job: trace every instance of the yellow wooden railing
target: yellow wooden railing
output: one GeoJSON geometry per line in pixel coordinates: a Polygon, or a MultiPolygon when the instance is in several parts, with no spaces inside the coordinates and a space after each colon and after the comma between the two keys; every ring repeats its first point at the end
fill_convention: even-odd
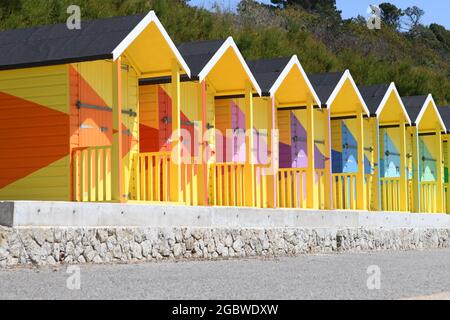
{"type": "Polygon", "coordinates": [[[245,202],[245,198],[246,186],[244,182],[244,163],[211,163],[209,166],[212,173],[212,177],[210,187],[213,188],[211,203],[212,205],[221,206],[244,206],[245,202]]]}
{"type": "Polygon", "coordinates": [[[73,150],[72,155],[72,170],[73,192],[73,200],[81,202],[102,202],[111,201],[111,146],[103,146],[101,147],[78,148],[73,150]]]}
{"type": "Polygon", "coordinates": [[[356,192],[357,188],[356,185],[357,173],[343,173],[341,174],[332,174],[332,185],[333,201],[335,209],[347,209],[356,210],[356,192]]]}
{"type": "Polygon", "coordinates": [[[434,181],[426,181],[428,182],[422,181],[424,182],[420,182],[420,211],[423,212],[428,213],[432,213],[437,211],[436,194],[437,183],[434,181]]]}
{"type": "Polygon", "coordinates": [[[171,152],[152,152],[150,153],[141,153],[135,155],[133,167],[134,167],[133,183],[134,187],[132,190],[132,199],[139,201],[154,201],[156,202],[169,201],[170,191],[169,187],[170,181],[170,160],[171,152]]]}
{"type": "Polygon", "coordinates": [[[278,197],[277,201],[279,208],[306,208],[306,189],[305,191],[306,183],[306,168],[283,168],[278,170],[277,179],[277,193],[278,197]]]}
{"type": "Polygon", "coordinates": [[[254,174],[255,182],[255,190],[256,194],[254,207],[261,208],[265,208],[269,207],[268,197],[274,197],[273,193],[271,194],[268,193],[268,175],[264,174],[264,169],[266,169],[268,165],[264,165],[256,164],[255,167],[255,176],[254,174]]]}
{"type": "MultiPolygon", "coordinates": [[[[134,187],[132,191],[132,200],[154,202],[170,202],[170,176],[171,156],[171,152],[152,152],[150,153],[141,153],[136,155],[134,159],[133,182],[134,187]]],[[[182,198],[177,202],[189,205],[197,205],[197,177],[195,173],[195,164],[181,162],[181,174],[182,198]]]]}
{"type": "Polygon", "coordinates": [[[450,189],[449,188],[449,183],[444,183],[443,186],[444,192],[443,197],[444,195],[443,206],[443,211],[444,213],[448,213],[447,211],[447,207],[449,204],[447,202],[447,191],[448,193],[450,189]]]}
{"type": "Polygon", "coordinates": [[[366,210],[370,210],[372,202],[373,202],[373,174],[365,174],[366,200],[366,210]]]}
{"type": "Polygon", "coordinates": [[[326,187],[325,178],[326,178],[325,171],[324,169],[316,169],[316,175],[317,179],[316,184],[316,190],[318,209],[324,210],[325,208],[325,198],[328,192],[325,191],[325,185],[326,187]]]}
{"type": "Polygon", "coordinates": [[[381,187],[382,205],[382,209],[386,211],[400,211],[400,177],[391,177],[389,178],[380,178],[381,187]]]}
{"type": "Polygon", "coordinates": [[[407,210],[412,212],[414,207],[415,195],[416,192],[415,191],[413,188],[413,181],[412,179],[408,179],[408,188],[407,192],[408,198],[408,206],[407,210]]]}

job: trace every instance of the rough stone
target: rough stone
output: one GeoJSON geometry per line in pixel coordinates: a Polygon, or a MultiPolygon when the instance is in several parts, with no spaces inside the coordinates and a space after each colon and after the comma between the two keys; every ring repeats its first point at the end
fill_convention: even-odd
{"type": "Polygon", "coordinates": [[[390,229],[363,228],[355,229],[302,229],[278,228],[256,229],[166,228],[141,228],[137,227],[121,228],[8,228],[0,227],[0,267],[8,267],[18,265],[53,265],[75,263],[94,263],[129,262],[170,259],[212,259],[257,256],[274,256],[311,253],[323,253],[345,251],[391,250],[403,250],[450,247],[450,229],[420,229],[416,228],[390,229]]]}

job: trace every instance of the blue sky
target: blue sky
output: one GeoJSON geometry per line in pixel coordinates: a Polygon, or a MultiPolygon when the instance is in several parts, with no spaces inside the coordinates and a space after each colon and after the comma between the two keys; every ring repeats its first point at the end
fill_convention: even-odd
{"type": "MultiPolygon", "coordinates": [[[[359,14],[367,16],[366,10],[369,4],[378,4],[384,2],[390,2],[403,9],[415,5],[421,8],[425,11],[425,15],[422,19],[422,23],[427,24],[434,22],[444,25],[448,29],[450,29],[450,0],[337,0],[338,9],[342,11],[343,18],[355,17],[359,14]]],[[[193,5],[198,5],[207,7],[211,7],[215,2],[219,3],[223,8],[234,10],[239,0],[192,0],[189,2],[193,5]]],[[[263,0],[264,3],[270,3],[270,0],[263,0]]]]}

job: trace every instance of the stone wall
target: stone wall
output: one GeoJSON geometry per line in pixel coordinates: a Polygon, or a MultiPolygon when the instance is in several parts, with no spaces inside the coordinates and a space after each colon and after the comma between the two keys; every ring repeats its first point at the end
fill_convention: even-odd
{"type": "Polygon", "coordinates": [[[348,229],[310,229],[288,228],[257,229],[195,228],[150,228],[138,227],[116,228],[44,228],[40,227],[26,228],[12,228],[0,227],[0,267],[20,265],[44,265],[98,263],[114,263],[152,261],[167,259],[177,260],[190,259],[223,259],[258,256],[283,256],[310,253],[325,253],[345,251],[394,250],[404,250],[446,247],[450,247],[450,229],[423,229],[419,228],[389,229],[370,228],[348,229]]]}

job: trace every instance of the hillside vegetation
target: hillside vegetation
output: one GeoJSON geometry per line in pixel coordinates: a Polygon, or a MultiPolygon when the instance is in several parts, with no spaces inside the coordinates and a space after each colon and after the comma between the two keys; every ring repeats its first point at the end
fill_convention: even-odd
{"type": "Polygon", "coordinates": [[[344,20],[336,9],[334,0],[275,0],[273,6],[259,4],[251,0],[242,0],[236,12],[224,12],[219,9],[210,11],[193,7],[181,0],[0,0],[0,29],[8,29],[63,22],[67,19],[66,7],[76,2],[82,9],[82,19],[99,18],[155,11],[175,42],[224,38],[231,35],[235,39],[246,58],[251,59],[276,57],[297,54],[307,72],[323,72],[350,69],[357,83],[364,84],[395,82],[402,95],[411,95],[432,93],[438,104],[450,104],[450,31],[437,24],[423,26],[418,20],[406,31],[401,29],[396,11],[387,6],[383,12],[383,22],[381,30],[369,30],[363,17],[344,20]]]}

